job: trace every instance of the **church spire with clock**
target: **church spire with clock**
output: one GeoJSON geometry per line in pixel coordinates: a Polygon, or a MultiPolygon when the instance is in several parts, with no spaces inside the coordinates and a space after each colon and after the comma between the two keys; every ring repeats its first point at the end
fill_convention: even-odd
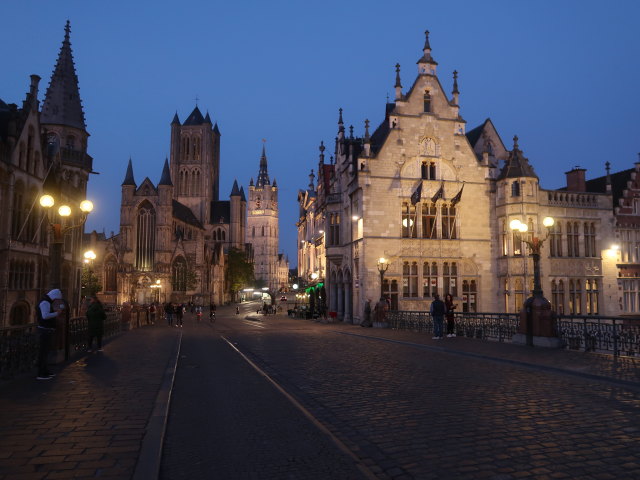
{"type": "Polygon", "coordinates": [[[278,189],[275,178],[272,184],[269,177],[265,145],[263,143],[262,154],[260,160],[258,176],[255,185],[252,178],[249,187],[247,226],[247,242],[252,244],[254,255],[254,272],[256,280],[260,281],[272,291],[278,291],[281,286],[278,277],[278,241],[279,237],[278,218],[278,189]]]}

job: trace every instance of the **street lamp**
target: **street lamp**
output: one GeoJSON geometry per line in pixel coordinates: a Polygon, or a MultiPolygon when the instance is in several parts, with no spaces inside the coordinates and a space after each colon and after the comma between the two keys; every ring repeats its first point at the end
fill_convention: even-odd
{"type": "MultiPolygon", "coordinates": [[[[551,217],[545,217],[543,220],[543,224],[547,231],[545,237],[541,239],[538,237],[533,237],[529,240],[523,238],[522,241],[528,246],[531,251],[531,256],[533,260],[534,274],[534,281],[533,296],[539,297],[543,297],[543,293],[540,280],[540,254],[542,246],[549,236],[551,232],[550,227],[554,226],[554,219],[551,217]]],[[[525,233],[528,231],[528,227],[526,223],[522,223],[519,219],[514,219],[509,223],[511,230],[525,233]]]]}
{"type": "Polygon", "coordinates": [[[383,257],[380,257],[377,264],[377,267],[380,274],[380,298],[383,298],[384,294],[383,293],[383,284],[384,276],[389,267],[389,261],[383,257]]]}
{"type": "Polygon", "coordinates": [[[86,221],[88,215],[93,209],[93,203],[87,199],[79,203],[78,208],[80,211],[80,219],[75,223],[69,219],[73,212],[72,207],[64,204],[59,206],[57,210],[57,217],[51,212],[51,208],[56,204],[54,197],[48,194],[41,196],[39,202],[41,206],[47,210],[47,219],[51,228],[51,235],[50,257],[51,261],[50,272],[50,285],[51,289],[60,288],[61,280],[62,247],[64,240],[64,235],[70,231],[83,225],[86,221]]]}

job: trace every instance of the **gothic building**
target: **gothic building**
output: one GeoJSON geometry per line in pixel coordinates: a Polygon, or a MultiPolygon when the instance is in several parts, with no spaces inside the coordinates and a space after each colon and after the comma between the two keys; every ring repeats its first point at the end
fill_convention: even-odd
{"type": "MultiPolygon", "coordinates": [[[[92,170],[92,159],[87,152],[88,136],[71,47],[69,22],[66,23],[64,37],[41,110],[38,95],[40,77],[32,74],[29,90],[21,106],[0,101],[0,200],[5,207],[0,214],[0,326],[15,325],[33,322],[34,309],[41,296],[50,286],[49,238],[47,213],[40,207],[38,200],[43,193],[53,194],[57,204],[77,205],[86,198],[87,183],[92,170]]],[[[62,251],[61,288],[72,307],[76,307],[79,294],[82,253],[82,227],[66,231],[62,251]]],[[[73,208],[69,222],[79,223],[81,218],[73,208]]]]}
{"type": "Polygon", "coordinates": [[[250,179],[247,224],[247,242],[251,243],[254,257],[254,273],[256,280],[273,292],[277,292],[285,289],[288,283],[288,262],[284,256],[278,253],[279,228],[278,223],[279,216],[278,197],[278,189],[276,179],[271,183],[269,178],[266,154],[264,144],[256,183],[250,179]]]}
{"type": "Polygon", "coordinates": [[[316,183],[312,172],[310,187],[299,193],[300,215],[298,226],[300,276],[325,283],[329,309],[346,322],[360,319],[366,299],[376,300],[382,294],[390,300],[392,308],[403,310],[426,310],[435,294],[452,294],[461,311],[518,312],[533,288],[533,263],[526,241],[547,238],[541,257],[542,286],[554,309],[562,313],[619,314],[615,264],[610,247],[614,240],[611,192],[542,189],[533,167],[526,158],[517,138],[508,150],[490,119],[467,133],[466,122],[462,117],[457,72],[453,72],[452,93],[447,95],[438,75],[427,32],[421,58],[417,60],[418,73],[408,90],[403,90],[399,64],[396,68],[395,101],[384,106],[384,118],[371,135],[368,120],[364,120],[364,134],[357,138],[351,125],[347,134],[341,108],[334,157],[326,164],[322,144],[316,183]],[[526,233],[511,230],[514,219],[526,226],[526,233]],[[554,217],[555,224],[549,231],[543,224],[544,217],[554,217]]]}
{"type": "Polygon", "coordinates": [[[217,124],[213,124],[208,113],[204,117],[197,106],[182,124],[176,114],[171,123],[170,158],[165,160],[158,183],[153,182],[147,177],[139,184],[135,182],[133,163],[130,159],[122,185],[120,225],[120,233],[104,241],[103,280],[103,299],[109,303],[137,302],[142,304],[156,301],[193,302],[200,304],[221,303],[230,300],[224,274],[225,255],[230,248],[245,249],[246,200],[244,192],[235,181],[228,200],[219,200],[220,150],[220,134],[217,124]]]}

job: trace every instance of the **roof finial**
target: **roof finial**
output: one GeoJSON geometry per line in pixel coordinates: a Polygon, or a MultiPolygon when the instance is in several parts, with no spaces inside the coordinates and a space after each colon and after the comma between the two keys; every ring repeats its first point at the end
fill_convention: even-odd
{"type": "Polygon", "coordinates": [[[458,74],[457,70],[454,70],[453,73],[453,89],[452,93],[454,94],[458,94],[459,93],[457,79],[458,78],[458,74]]]}
{"type": "Polygon", "coordinates": [[[519,149],[518,148],[518,136],[516,135],[514,135],[513,140],[514,144],[513,145],[513,150],[519,149]]]}
{"type": "Polygon", "coordinates": [[[369,129],[369,125],[370,123],[368,119],[365,119],[365,140],[367,140],[370,138],[369,129]]]}
{"type": "Polygon", "coordinates": [[[314,171],[315,170],[311,169],[311,173],[309,175],[309,179],[310,181],[309,186],[309,190],[314,190],[314,182],[315,176],[314,171]]]}
{"type": "Polygon", "coordinates": [[[395,87],[402,87],[401,83],[400,74],[400,65],[398,62],[395,66],[396,70],[396,80],[395,87]]]}
{"type": "Polygon", "coordinates": [[[338,123],[339,125],[343,124],[343,120],[342,116],[343,110],[342,108],[339,108],[339,118],[338,123]]]}
{"type": "Polygon", "coordinates": [[[70,36],[70,22],[68,19],[65,26],[65,36],[64,41],[69,42],[70,36]]]}
{"type": "Polygon", "coordinates": [[[429,34],[430,34],[429,30],[426,30],[425,33],[425,44],[423,48],[423,50],[428,51],[426,50],[431,50],[430,44],[429,41],[429,34]]]}
{"type": "Polygon", "coordinates": [[[197,94],[196,94],[195,99],[195,103],[197,108],[198,104],[199,98],[197,94]]]}
{"type": "Polygon", "coordinates": [[[608,161],[606,162],[605,163],[605,168],[607,175],[607,177],[610,173],[610,162],[608,161]]]}
{"type": "Polygon", "coordinates": [[[354,138],[353,135],[354,128],[353,125],[350,125],[349,129],[350,131],[350,138],[352,139],[354,138]]]}
{"type": "Polygon", "coordinates": [[[319,148],[320,153],[319,160],[320,158],[320,163],[324,163],[324,155],[325,147],[323,143],[323,141],[321,141],[319,148]]]}

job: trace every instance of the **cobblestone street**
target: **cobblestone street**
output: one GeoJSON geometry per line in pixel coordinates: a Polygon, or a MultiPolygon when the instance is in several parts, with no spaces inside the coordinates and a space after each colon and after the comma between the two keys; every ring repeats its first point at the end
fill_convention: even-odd
{"type": "Polygon", "coordinates": [[[199,322],[187,314],[182,330],[163,323],[124,333],[108,342],[102,355],[84,355],[59,369],[56,379],[42,384],[29,376],[0,384],[0,479],[107,478],[156,478],[165,479],[468,479],[640,479],[640,378],[637,360],[566,351],[538,349],[459,338],[436,341],[423,334],[364,328],[345,324],[324,324],[278,316],[256,316],[249,304],[239,316],[230,308],[219,308],[217,323],[199,322]],[[170,402],[168,411],[157,408],[164,394],[170,402]]]}

